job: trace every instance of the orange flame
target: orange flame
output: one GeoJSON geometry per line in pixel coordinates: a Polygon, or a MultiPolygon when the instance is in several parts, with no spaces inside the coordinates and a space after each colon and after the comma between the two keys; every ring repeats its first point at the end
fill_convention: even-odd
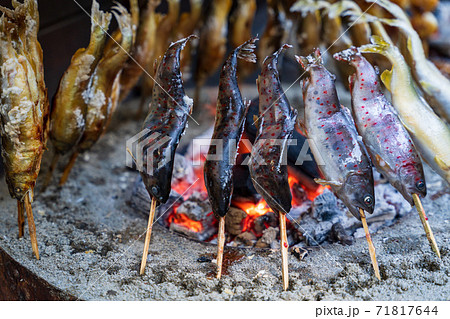
{"type": "Polygon", "coordinates": [[[203,230],[203,226],[201,222],[199,221],[195,221],[189,218],[187,215],[183,214],[177,214],[175,210],[175,213],[170,217],[169,218],[169,222],[172,223],[185,227],[194,232],[200,232],[203,230]]]}
{"type": "Polygon", "coordinates": [[[247,215],[242,222],[242,232],[248,231],[253,229],[254,221],[259,217],[271,211],[264,199],[261,199],[258,203],[254,204],[249,202],[243,203],[238,202],[232,203],[237,207],[245,211],[247,215]]]}

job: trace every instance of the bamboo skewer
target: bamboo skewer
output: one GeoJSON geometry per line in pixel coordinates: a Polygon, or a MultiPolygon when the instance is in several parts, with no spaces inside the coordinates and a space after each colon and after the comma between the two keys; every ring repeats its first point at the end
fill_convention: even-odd
{"type": "Polygon", "coordinates": [[[283,289],[285,292],[288,288],[289,284],[288,263],[288,245],[286,229],[286,218],[285,214],[279,213],[280,229],[280,243],[281,247],[282,267],[282,273],[283,289]]]}
{"type": "Polygon", "coordinates": [[[22,238],[24,234],[24,223],[25,225],[24,209],[23,202],[17,200],[18,216],[18,230],[19,228],[18,237],[21,238],[22,238]]]}
{"type": "Polygon", "coordinates": [[[376,257],[376,251],[373,243],[371,237],[364,212],[360,207],[359,212],[360,210],[361,222],[362,222],[366,237],[369,247],[369,251],[371,259],[375,274],[375,275],[379,281],[381,278],[379,271],[378,263],[376,257]]]}
{"type": "Polygon", "coordinates": [[[426,215],[418,194],[414,193],[412,195],[413,199],[424,229],[428,240],[432,249],[436,254],[439,258],[441,258],[439,249],[437,245],[436,241],[430,226],[426,215]]]}
{"type": "Polygon", "coordinates": [[[151,206],[149,216],[148,225],[147,227],[145,240],[143,254],[142,258],[140,271],[140,275],[143,275],[145,272],[145,270],[147,259],[151,235],[153,223],[155,213],[156,205],[156,199],[152,198],[151,206]]]}
{"type": "Polygon", "coordinates": [[[217,256],[216,261],[217,259],[217,273],[216,278],[219,279],[221,278],[222,270],[223,256],[225,240],[225,217],[220,217],[219,221],[218,238],[217,244],[218,242],[217,256]]]}
{"type": "Polygon", "coordinates": [[[71,171],[75,163],[79,153],[77,152],[79,151],[75,151],[72,155],[69,161],[69,162],[65,168],[62,176],[60,180],[59,185],[62,186],[66,182],[71,171]]]}
{"type": "Polygon", "coordinates": [[[37,242],[36,229],[32,211],[31,203],[29,198],[30,194],[28,193],[27,193],[24,198],[24,204],[27,216],[28,225],[30,236],[31,241],[32,249],[38,261],[40,259],[39,254],[38,246],[37,242]]]}

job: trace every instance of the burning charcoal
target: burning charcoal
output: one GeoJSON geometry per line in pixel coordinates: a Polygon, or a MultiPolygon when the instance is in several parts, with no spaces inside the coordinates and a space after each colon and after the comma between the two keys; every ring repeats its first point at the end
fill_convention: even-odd
{"type": "Polygon", "coordinates": [[[230,209],[225,218],[225,223],[226,231],[231,235],[238,235],[242,233],[242,228],[241,224],[242,220],[248,215],[244,211],[238,208],[234,207],[230,207],[230,209]]]}
{"type": "Polygon", "coordinates": [[[256,240],[256,236],[253,233],[249,232],[245,232],[243,233],[242,233],[235,238],[235,242],[239,244],[239,243],[244,245],[245,246],[253,246],[256,240]]]}
{"type": "Polygon", "coordinates": [[[269,212],[255,219],[254,224],[254,230],[257,235],[258,235],[262,234],[265,229],[269,227],[277,227],[278,223],[278,218],[275,213],[271,212],[269,212]]]}
{"type": "Polygon", "coordinates": [[[198,262],[202,263],[211,262],[212,260],[212,259],[206,256],[202,256],[198,258],[197,261],[198,262]]]}
{"type": "Polygon", "coordinates": [[[292,255],[293,255],[301,261],[302,260],[308,255],[308,250],[304,248],[298,246],[294,246],[291,251],[292,255]]]}
{"type": "Polygon", "coordinates": [[[210,204],[207,198],[207,194],[205,193],[194,192],[192,195],[177,208],[177,214],[184,214],[190,219],[194,221],[201,221],[207,219],[211,219],[211,224],[214,218],[211,213],[212,209],[210,204]],[[208,218],[207,215],[211,216],[208,218]]]}
{"type": "Polygon", "coordinates": [[[308,201],[307,194],[305,190],[297,183],[294,183],[292,187],[291,188],[294,201],[295,204],[297,205],[301,205],[303,202],[308,201]]]}
{"type": "Polygon", "coordinates": [[[344,245],[351,245],[353,242],[353,237],[348,235],[341,223],[339,223],[339,222],[332,225],[329,236],[329,240],[332,242],[338,242],[344,245]]]}
{"type": "Polygon", "coordinates": [[[277,227],[270,227],[263,231],[263,234],[256,244],[255,247],[260,248],[267,248],[272,246],[272,243],[276,241],[277,236],[279,233],[279,228],[277,227]]]}
{"type": "Polygon", "coordinates": [[[324,192],[316,197],[312,205],[312,216],[319,221],[325,221],[333,219],[337,215],[342,215],[343,213],[339,208],[337,204],[337,200],[334,194],[330,191],[327,188],[324,192]]]}

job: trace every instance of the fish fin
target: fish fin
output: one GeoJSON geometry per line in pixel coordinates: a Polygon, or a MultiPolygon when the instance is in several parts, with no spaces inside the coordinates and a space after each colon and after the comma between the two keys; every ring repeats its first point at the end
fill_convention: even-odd
{"type": "Polygon", "coordinates": [[[385,161],[377,154],[375,154],[375,160],[380,167],[386,167],[391,171],[393,171],[392,167],[390,167],[390,165],[385,161]]]}
{"type": "Polygon", "coordinates": [[[256,55],[254,52],[256,47],[255,42],[259,40],[257,37],[253,37],[240,46],[236,49],[237,53],[237,57],[251,63],[256,63],[257,59],[256,55]]]}
{"type": "Polygon", "coordinates": [[[338,181],[328,181],[323,179],[317,178],[314,179],[314,180],[316,183],[321,185],[324,186],[330,185],[331,186],[338,186],[338,187],[342,186],[342,183],[338,181]]]}
{"type": "Polygon", "coordinates": [[[392,73],[392,69],[390,70],[385,70],[381,75],[381,79],[388,90],[391,91],[391,83],[392,73]]]}
{"type": "Polygon", "coordinates": [[[440,168],[445,171],[449,171],[450,169],[449,165],[444,162],[440,157],[436,156],[435,155],[434,160],[439,167],[440,168]]]}

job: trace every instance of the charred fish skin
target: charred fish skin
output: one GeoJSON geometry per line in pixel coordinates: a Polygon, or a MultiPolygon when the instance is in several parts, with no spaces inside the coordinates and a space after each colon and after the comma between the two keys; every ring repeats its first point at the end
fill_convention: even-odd
{"type": "Polygon", "coordinates": [[[314,143],[314,147],[310,147],[316,160],[322,159],[322,163],[319,168],[325,180],[316,182],[329,186],[339,199],[340,198],[355,217],[360,220],[359,208],[373,214],[375,204],[373,176],[371,163],[365,148],[358,138],[358,134],[350,116],[339,101],[335,85],[335,77],[323,66],[320,55],[320,51],[316,51],[311,57],[297,57],[298,61],[308,73],[308,77],[303,82],[303,97],[305,108],[305,120],[303,124],[306,136],[314,143]]]}
{"type": "Polygon", "coordinates": [[[101,57],[106,40],[107,35],[105,30],[107,30],[111,19],[111,14],[100,11],[98,2],[93,1],[91,13],[92,18],[91,37],[88,47],[76,51],[71,60],[71,64],[62,77],[56,94],[53,100],[53,105],[50,117],[50,137],[57,152],[61,153],[65,153],[72,149],[79,141],[83,133],[85,125],[86,110],[87,106],[82,95],[88,84],[90,78],[101,57]]]}
{"type": "Polygon", "coordinates": [[[151,197],[155,198],[159,203],[165,203],[169,197],[171,189],[171,180],[175,154],[176,149],[187,124],[188,117],[192,111],[193,101],[185,94],[180,67],[180,54],[187,42],[196,36],[189,36],[170,45],[160,63],[156,72],[156,80],[157,84],[154,86],[152,98],[148,114],[142,128],[149,130],[150,136],[157,133],[159,139],[166,139],[167,141],[163,146],[165,151],[161,151],[161,148],[154,150],[151,144],[156,141],[148,141],[148,146],[144,153],[144,161],[143,170],[141,173],[144,183],[151,197]],[[149,168],[146,163],[154,163],[153,168],[149,168]]]}
{"type": "MultiPolygon", "coordinates": [[[[256,63],[256,56],[254,53],[256,38],[252,38],[234,50],[232,52],[225,62],[221,70],[216,115],[215,125],[212,139],[222,141],[222,158],[215,160],[206,159],[204,167],[204,171],[205,183],[214,214],[218,217],[224,217],[228,211],[230,206],[233,189],[233,169],[237,154],[237,148],[243,132],[249,103],[245,103],[240,92],[237,79],[237,69],[238,59],[242,59],[248,62],[256,63]]],[[[216,147],[210,145],[208,155],[218,155],[216,147]]]]}
{"type": "Polygon", "coordinates": [[[256,139],[252,148],[249,169],[254,187],[265,200],[271,209],[276,213],[290,213],[292,197],[288,181],[287,163],[282,162],[286,157],[288,142],[292,135],[295,123],[296,113],[291,107],[282,89],[277,68],[278,57],[283,50],[292,46],[284,44],[278,51],[267,57],[263,63],[261,73],[257,80],[257,84],[259,95],[259,114],[260,118],[257,121],[259,125],[256,139]]]}
{"type": "Polygon", "coordinates": [[[381,89],[379,76],[373,67],[361,54],[357,48],[353,47],[350,49],[334,55],[334,59],[347,61],[357,70],[350,78],[350,90],[352,97],[352,110],[358,132],[362,136],[373,163],[376,167],[404,197],[412,206],[415,205],[411,194],[416,193],[424,197],[426,196],[426,187],[422,163],[409,134],[401,123],[391,104],[384,95],[381,89]]]}

